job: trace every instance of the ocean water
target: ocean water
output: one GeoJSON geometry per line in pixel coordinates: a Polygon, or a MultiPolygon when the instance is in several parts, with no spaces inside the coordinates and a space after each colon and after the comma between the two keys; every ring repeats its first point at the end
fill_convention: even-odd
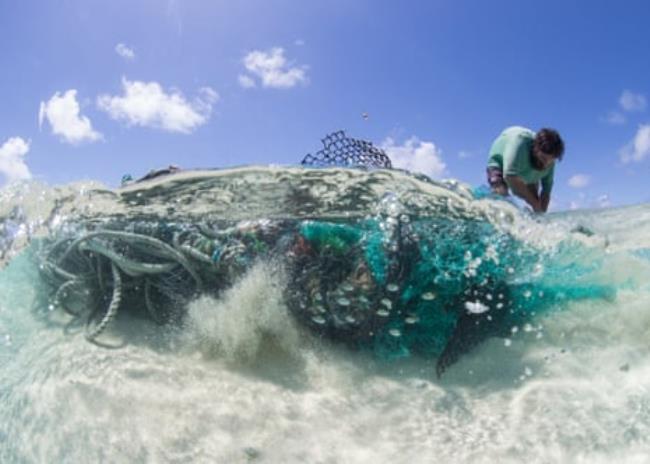
{"type": "MultiPolygon", "coordinates": [[[[490,199],[474,200],[467,186],[454,182],[435,183],[397,171],[319,170],[254,167],[220,171],[190,172],[114,190],[92,182],[53,187],[35,183],[10,186],[0,191],[0,462],[131,462],[316,463],[417,462],[646,463],[650,454],[650,205],[530,216],[507,202],[490,199]],[[408,323],[396,316],[369,338],[354,333],[359,321],[336,325],[340,314],[324,313],[330,331],[318,331],[323,322],[310,313],[309,279],[328,279],[312,273],[292,292],[299,272],[272,253],[261,253],[231,269],[219,291],[193,292],[176,311],[183,316],[161,326],[150,319],[136,298],[123,300],[119,312],[94,344],[86,339],[83,325],[53,303],[52,290],[43,279],[43,256],[52,237],[75,237],[108,224],[196,224],[205,221],[222,230],[263,226],[280,250],[295,250],[278,238],[288,223],[308,237],[305,224],[353,225],[367,238],[379,233],[387,263],[371,274],[389,287],[391,259],[403,264],[406,247],[393,249],[394,221],[396,217],[433,261],[447,276],[436,282],[439,301],[445,298],[456,307],[448,314],[494,313],[487,293],[456,298],[448,288],[480,278],[482,270],[506,282],[521,317],[465,348],[440,376],[436,374],[438,352],[421,341],[408,344],[408,323]],[[387,355],[376,338],[382,329],[404,342],[387,355]],[[353,347],[341,339],[358,337],[353,347]]],[[[338,295],[339,305],[347,309],[358,300],[338,295]]],[[[369,253],[354,255],[343,256],[372,263],[369,253]]],[[[416,315],[423,319],[428,307],[422,303],[416,315]]],[[[409,280],[400,273],[400,286],[409,280]]]]}

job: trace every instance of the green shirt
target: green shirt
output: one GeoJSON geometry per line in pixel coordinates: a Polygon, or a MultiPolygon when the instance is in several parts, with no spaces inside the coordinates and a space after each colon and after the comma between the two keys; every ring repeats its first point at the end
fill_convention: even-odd
{"type": "Polygon", "coordinates": [[[550,167],[544,170],[536,170],[531,163],[531,153],[535,133],[529,129],[517,126],[513,126],[505,129],[497,138],[493,143],[491,147],[488,162],[488,167],[494,167],[499,169],[503,172],[504,179],[507,183],[507,176],[518,176],[527,184],[536,184],[541,181],[543,191],[549,194],[552,188],[554,172],[554,164],[550,167]]]}

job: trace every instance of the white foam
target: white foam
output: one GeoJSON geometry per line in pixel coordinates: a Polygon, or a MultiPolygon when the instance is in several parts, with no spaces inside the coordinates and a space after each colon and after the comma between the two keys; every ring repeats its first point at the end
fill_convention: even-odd
{"type": "Polygon", "coordinates": [[[198,349],[206,356],[221,356],[233,362],[252,362],[259,356],[261,350],[279,348],[287,353],[295,353],[298,348],[299,340],[298,331],[283,301],[284,278],[281,270],[275,265],[260,261],[250,269],[239,282],[225,292],[221,298],[217,299],[205,295],[189,305],[186,328],[183,337],[185,345],[198,349]]]}

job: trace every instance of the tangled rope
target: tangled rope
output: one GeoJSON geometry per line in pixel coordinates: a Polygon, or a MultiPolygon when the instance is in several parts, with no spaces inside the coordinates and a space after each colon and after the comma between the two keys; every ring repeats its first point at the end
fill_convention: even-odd
{"type": "Polygon", "coordinates": [[[153,236],[121,230],[103,229],[46,242],[42,256],[41,274],[53,289],[52,306],[63,310],[75,319],[85,319],[85,337],[93,343],[106,330],[117,315],[120,307],[125,300],[135,304],[129,306],[143,307],[151,319],[160,324],[176,314],[169,313],[183,311],[183,303],[203,289],[205,278],[220,277],[227,280],[219,265],[222,261],[235,259],[247,249],[236,240],[229,238],[229,243],[223,244],[199,232],[178,230],[173,233],[171,243],[153,236]]]}

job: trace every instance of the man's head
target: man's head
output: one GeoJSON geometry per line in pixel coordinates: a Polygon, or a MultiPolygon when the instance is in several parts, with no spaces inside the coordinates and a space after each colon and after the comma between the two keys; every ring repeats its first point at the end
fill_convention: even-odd
{"type": "Polygon", "coordinates": [[[535,169],[542,170],[549,167],[557,160],[561,160],[564,152],[564,143],[559,134],[556,130],[548,128],[542,128],[536,135],[533,141],[533,144],[531,156],[535,169]]]}

